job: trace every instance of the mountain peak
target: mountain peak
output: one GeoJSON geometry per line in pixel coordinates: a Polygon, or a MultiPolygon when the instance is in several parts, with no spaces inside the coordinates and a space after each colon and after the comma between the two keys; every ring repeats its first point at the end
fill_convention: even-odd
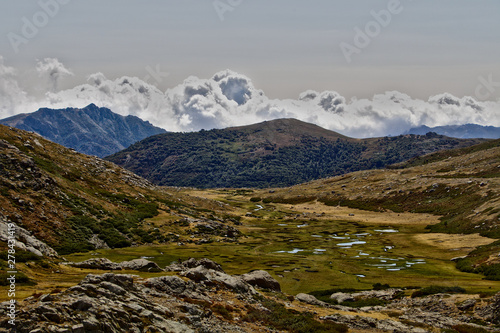
{"type": "Polygon", "coordinates": [[[452,139],[442,136],[402,136],[390,138],[360,139],[349,138],[332,131],[295,119],[278,119],[245,126],[206,131],[182,133],[168,133],[143,140],[120,152],[108,157],[109,160],[134,172],[159,185],[208,188],[221,187],[266,187],[287,186],[315,179],[337,175],[352,171],[379,168],[436,150],[470,145],[481,141],[452,139]]]}
{"type": "Polygon", "coordinates": [[[135,142],[150,136],[167,132],[136,117],[124,116],[113,113],[109,108],[102,108],[92,103],[81,109],[75,108],[58,109],[42,108],[33,113],[20,115],[0,120],[1,124],[37,133],[52,141],[86,154],[104,157],[126,148],[135,142]]]}
{"type": "Polygon", "coordinates": [[[434,132],[441,135],[458,138],[477,138],[496,139],[500,138],[500,127],[486,126],[479,125],[475,124],[466,124],[462,125],[448,125],[444,126],[430,127],[423,125],[419,127],[415,127],[410,129],[406,134],[414,134],[423,135],[429,132],[434,132]]]}
{"type": "Polygon", "coordinates": [[[257,131],[265,133],[279,133],[286,134],[297,137],[306,135],[333,139],[342,138],[347,139],[348,137],[333,131],[326,129],[314,124],[305,122],[294,118],[279,118],[281,119],[270,120],[250,125],[228,128],[228,130],[237,130],[247,132],[257,131]]]}

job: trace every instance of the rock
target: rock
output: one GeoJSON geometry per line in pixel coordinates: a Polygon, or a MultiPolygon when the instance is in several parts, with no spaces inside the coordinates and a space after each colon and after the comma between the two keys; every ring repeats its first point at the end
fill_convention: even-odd
{"type": "Polygon", "coordinates": [[[49,294],[46,294],[44,295],[39,298],[40,302],[52,302],[54,300],[54,296],[49,294]]]}
{"type": "MultiPolygon", "coordinates": [[[[160,332],[183,333],[206,332],[250,332],[244,323],[240,324],[230,322],[212,314],[211,304],[223,304],[221,296],[237,298],[241,300],[251,300],[238,293],[232,293],[233,290],[252,290],[252,287],[238,277],[233,277],[224,273],[199,266],[191,269],[205,270],[206,278],[205,282],[218,287],[227,287],[229,292],[222,294],[215,288],[208,288],[205,283],[196,284],[192,281],[185,280],[177,276],[165,276],[134,282],[134,276],[122,274],[107,273],[100,275],[89,274],[78,285],[58,294],[54,294],[51,303],[44,303],[32,297],[23,301],[18,313],[16,332],[27,333],[36,330],[40,332],[108,332],[112,333],[129,332],[160,332]],[[205,298],[192,297],[196,292],[198,296],[203,294],[205,298]]],[[[1,310],[9,302],[3,302],[0,311],[0,325],[8,322],[7,312],[1,310]]]]}
{"type": "Polygon", "coordinates": [[[374,329],[391,332],[397,333],[420,332],[428,332],[425,330],[420,329],[416,331],[413,328],[394,320],[388,319],[378,320],[374,318],[361,316],[343,315],[336,314],[334,315],[325,316],[320,318],[322,320],[333,321],[333,322],[347,325],[349,328],[357,330],[368,330],[373,331],[374,329]]]}
{"type": "Polygon", "coordinates": [[[99,284],[99,287],[101,287],[115,294],[120,295],[125,295],[126,293],[125,289],[113,283],[107,282],[108,281],[104,281],[99,284]]]}
{"type": "Polygon", "coordinates": [[[154,262],[150,261],[146,259],[136,259],[129,261],[125,261],[120,263],[120,266],[124,269],[134,270],[146,272],[159,272],[164,271],[154,262]]]}
{"type": "Polygon", "coordinates": [[[383,300],[392,300],[398,297],[404,291],[400,289],[390,288],[391,289],[379,290],[369,290],[351,294],[352,297],[356,299],[357,298],[367,299],[371,298],[375,298],[383,300]]]}
{"type": "Polygon", "coordinates": [[[212,220],[205,219],[201,221],[194,224],[194,233],[204,235],[212,235],[231,238],[238,237],[241,235],[241,232],[237,229],[231,226],[212,220]]]}
{"type": "Polygon", "coordinates": [[[340,304],[346,301],[354,301],[354,297],[351,296],[351,294],[347,293],[338,292],[333,294],[329,298],[336,301],[340,304]]]}
{"type": "Polygon", "coordinates": [[[241,278],[252,286],[279,292],[281,291],[280,285],[278,281],[271,276],[268,272],[261,270],[257,270],[242,275],[241,278]]]}
{"type": "Polygon", "coordinates": [[[378,290],[371,290],[363,291],[355,293],[344,293],[340,292],[332,294],[330,297],[331,299],[336,301],[340,304],[347,301],[353,301],[357,299],[372,299],[374,298],[382,300],[386,300],[386,301],[395,299],[401,295],[402,291],[401,289],[397,289],[391,288],[392,289],[378,290]]]}
{"type": "Polygon", "coordinates": [[[190,269],[181,273],[181,275],[186,277],[196,282],[203,282],[208,285],[222,285],[227,288],[235,292],[240,293],[247,293],[254,294],[256,293],[252,286],[244,281],[240,278],[229,275],[225,273],[206,268],[202,266],[198,266],[198,267],[190,269]]]}
{"type": "Polygon", "coordinates": [[[183,293],[186,289],[189,283],[177,276],[161,276],[163,277],[150,278],[146,280],[145,285],[150,288],[153,288],[157,290],[177,295],[183,293]]]}
{"type": "MultiPolygon", "coordinates": [[[[57,252],[49,246],[43,242],[32,236],[29,231],[15,224],[16,247],[22,250],[29,251],[39,256],[43,256],[58,257],[57,252]]],[[[0,215],[0,241],[7,242],[9,238],[9,230],[8,225],[12,221],[8,221],[4,216],[0,215]]]]}
{"type": "Polygon", "coordinates": [[[222,272],[224,272],[221,266],[213,261],[205,258],[199,259],[197,259],[191,258],[187,260],[180,263],[175,263],[166,267],[165,266],[165,271],[170,271],[179,272],[184,271],[190,268],[194,268],[200,266],[217,271],[222,272]]]}
{"type": "Polygon", "coordinates": [[[457,306],[458,309],[462,311],[466,311],[474,307],[477,301],[474,299],[469,299],[465,301],[458,305],[457,306]]]}
{"type": "Polygon", "coordinates": [[[79,299],[78,299],[70,305],[71,308],[75,310],[82,311],[86,311],[93,306],[92,301],[93,300],[88,297],[83,297],[79,299]]]}
{"type": "Polygon", "coordinates": [[[400,319],[407,320],[412,322],[431,326],[443,329],[450,328],[461,323],[460,321],[449,316],[444,316],[438,312],[430,312],[424,311],[415,308],[407,310],[404,315],[400,316],[400,319]]]}
{"type": "Polygon", "coordinates": [[[76,324],[78,325],[74,325],[71,327],[72,333],[85,333],[85,328],[83,324],[76,324]]]}
{"type": "Polygon", "coordinates": [[[106,258],[93,258],[77,263],[69,263],[70,265],[74,267],[90,269],[109,270],[122,270],[121,264],[117,264],[113,262],[106,258]]]}
{"type": "Polygon", "coordinates": [[[308,304],[319,306],[325,307],[323,306],[328,306],[328,304],[317,299],[313,296],[308,294],[302,293],[300,293],[295,296],[296,301],[297,300],[308,304]]]}
{"type": "Polygon", "coordinates": [[[95,246],[95,249],[109,249],[109,247],[106,242],[99,238],[98,235],[95,234],[87,241],[91,244],[95,246]]]}
{"type": "Polygon", "coordinates": [[[486,306],[479,309],[478,313],[486,320],[494,324],[500,324],[500,293],[497,293],[492,299],[490,304],[486,306]]]}

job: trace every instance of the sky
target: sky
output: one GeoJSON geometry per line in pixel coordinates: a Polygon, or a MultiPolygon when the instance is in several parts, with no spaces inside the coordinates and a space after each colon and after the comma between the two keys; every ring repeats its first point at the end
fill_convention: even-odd
{"type": "MultiPolygon", "coordinates": [[[[382,96],[392,101],[390,92],[401,93],[412,107],[428,109],[415,111],[426,115],[416,119],[407,114],[395,132],[414,125],[438,125],[471,121],[493,124],[500,104],[500,1],[429,0],[157,0],[39,0],[35,1],[2,1],[0,7],[0,117],[28,111],[43,106],[80,106],[93,100],[122,114],[137,114],[170,130],[190,130],[241,124],[241,118],[250,121],[285,115],[322,123],[326,115],[312,114],[317,105],[302,105],[300,97],[305,91],[332,92],[342,98],[352,116],[365,114],[369,104],[378,113],[382,96]],[[174,105],[180,90],[186,100],[186,80],[193,85],[192,76],[207,84],[218,73],[228,70],[255,93],[244,111],[255,117],[239,117],[240,108],[213,99],[198,112],[212,119],[204,125],[204,118],[194,121],[193,114],[174,105]],[[87,95],[83,98],[73,91],[90,82],[98,89],[95,79],[98,72],[109,85],[118,84],[124,76],[138,79],[159,96],[145,102],[135,101],[137,105],[130,107],[131,92],[125,100],[117,88],[110,88],[116,95],[103,97],[87,95]],[[428,117],[427,112],[442,112],[436,101],[442,93],[461,101],[460,110],[445,111],[449,118],[428,117]],[[490,114],[470,115],[464,98],[469,96],[490,114]],[[268,103],[283,110],[257,117],[256,107],[268,103]],[[215,103],[228,114],[217,121],[211,118],[222,116],[216,110],[208,110],[215,103]],[[162,117],[158,109],[168,109],[162,117]],[[363,110],[359,110],[360,100],[364,101],[363,110]],[[164,120],[175,115],[175,119],[164,120]]],[[[363,130],[351,130],[353,125],[340,126],[331,119],[325,123],[329,128],[360,136],[363,130]]],[[[372,129],[369,134],[393,134],[372,129]]]]}

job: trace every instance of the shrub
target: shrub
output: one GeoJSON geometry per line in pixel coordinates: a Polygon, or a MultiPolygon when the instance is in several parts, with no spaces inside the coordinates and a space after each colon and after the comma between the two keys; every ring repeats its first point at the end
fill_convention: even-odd
{"type": "MultiPolygon", "coordinates": [[[[18,272],[15,276],[16,278],[15,283],[21,285],[25,285],[32,286],[37,284],[36,282],[28,278],[24,273],[20,272],[18,272]]],[[[10,285],[10,282],[6,279],[11,276],[11,274],[5,273],[0,273],[0,286],[6,286],[10,285]]]]}
{"type": "Polygon", "coordinates": [[[500,281],[500,264],[492,264],[494,265],[484,266],[482,267],[482,271],[485,276],[485,279],[490,280],[496,281],[500,281]]]}
{"type": "Polygon", "coordinates": [[[232,320],[233,318],[233,316],[228,308],[223,306],[224,305],[217,304],[211,307],[212,311],[220,315],[225,319],[228,320],[232,320]]]}
{"type": "Polygon", "coordinates": [[[452,327],[456,332],[461,333],[485,333],[489,332],[488,330],[478,327],[468,325],[462,324],[464,325],[456,325],[452,327]]]}
{"type": "MultiPolygon", "coordinates": [[[[42,259],[43,258],[33,253],[28,251],[20,250],[16,249],[15,256],[14,254],[16,263],[22,262],[35,261],[41,261],[42,259]]],[[[7,261],[8,257],[8,253],[7,251],[4,251],[0,252],[0,259],[3,259],[7,261]]]]}
{"type": "Polygon", "coordinates": [[[390,288],[389,284],[386,284],[377,283],[373,284],[373,290],[383,290],[390,289],[390,288]]]}
{"type": "Polygon", "coordinates": [[[442,293],[465,293],[466,291],[464,288],[456,286],[455,287],[437,286],[429,286],[416,291],[411,295],[412,298],[419,297],[421,297],[431,295],[442,293]]]}
{"type": "Polygon", "coordinates": [[[243,318],[244,321],[253,323],[254,322],[258,322],[278,330],[285,330],[292,333],[307,333],[311,332],[320,333],[344,333],[348,332],[347,326],[327,321],[323,322],[315,320],[312,314],[307,312],[303,313],[294,310],[286,309],[283,305],[272,300],[261,297],[256,297],[259,303],[271,311],[265,312],[251,307],[247,307],[247,313],[243,318]]]}

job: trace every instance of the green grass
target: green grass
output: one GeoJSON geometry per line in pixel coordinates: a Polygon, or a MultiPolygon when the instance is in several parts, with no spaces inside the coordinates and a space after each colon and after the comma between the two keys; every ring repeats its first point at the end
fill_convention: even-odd
{"type": "Polygon", "coordinates": [[[466,291],[464,288],[456,286],[452,287],[444,286],[429,286],[416,291],[411,295],[412,298],[421,297],[442,293],[466,293],[466,291]]]}
{"type": "MultiPolygon", "coordinates": [[[[188,244],[181,246],[174,243],[107,250],[95,250],[99,254],[81,253],[64,256],[71,261],[81,261],[95,257],[106,257],[116,262],[148,256],[163,268],[175,261],[191,258],[209,258],[221,264],[225,271],[231,274],[242,274],[255,269],[266,270],[280,282],[283,291],[290,294],[337,288],[353,288],[361,290],[371,289],[375,283],[388,284],[397,287],[419,286],[424,287],[439,284],[444,281],[459,285],[471,292],[494,290],[500,290],[500,286],[493,281],[482,280],[482,275],[457,270],[454,262],[450,261],[450,254],[438,248],[413,243],[411,238],[413,234],[426,232],[423,226],[410,226],[400,227],[398,233],[378,233],[373,230],[383,229],[388,226],[338,221],[321,220],[317,221],[256,218],[244,222],[242,230],[245,236],[240,238],[239,243],[226,243],[216,242],[200,245],[188,244]],[[406,260],[424,259],[427,264],[418,264],[400,271],[390,271],[372,266],[380,261],[370,257],[406,258],[398,261],[398,265],[403,265],[406,260]],[[372,235],[366,238],[367,244],[355,245],[351,248],[339,248],[336,244],[344,241],[331,238],[334,234],[353,234],[368,232],[372,235]],[[278,253],[278,251],[290,251],[294,249],[304,249],[297,253],[278,253]],[[396,246],[392,250],[384,252],[385,246],[396,246]],[[308,226],[300,228],[296,227],[307,222],[308,226]],[[315,251],[315,249],[326,249],[324,253],[315,251]],[[369,254],[369,256],[359,256],[360,252],[369,254]],[[288,224],[281,227],[277,224],[288,224]],[[311,237],[317,235],[323,237],[311,237]]],[[[262,214],[268,214],[267,210],[261,210],[262,214]]]]}

